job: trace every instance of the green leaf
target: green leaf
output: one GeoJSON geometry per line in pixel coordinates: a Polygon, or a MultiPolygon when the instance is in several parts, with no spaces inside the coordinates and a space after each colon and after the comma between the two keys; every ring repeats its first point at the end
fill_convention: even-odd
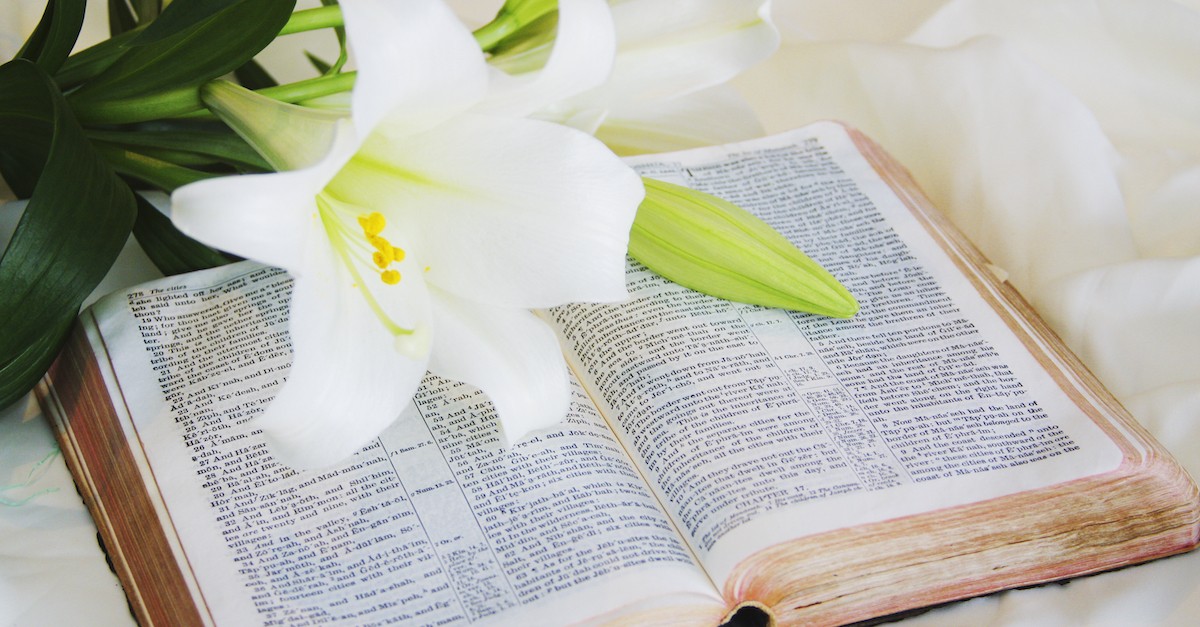
{"type": "MultiPolygon", "coordinates": [[[[241,67],[274,39],[291,14],[295,0],[238,0],[188,28],[167,38],[126,49],[117,60],[70,95],[68,99],[81,122],[85,124],[115,124],[148,120],[191,112],[202,108],[197,91],[199,85],[241,67]]],[[[167,8],[172,9],[185,1],[177,0],[167,8]]]]}
{"type": "Polygon", "coordinates": [[[162,0],[109,0],[108,4],[109,24],[111,36],[115,36],[136,30],[155,21],[162,12],[162,0]]]}
{"type": "Polygon", "coordinates": [[[7,406],[18,400],[29,391],[49,366],[71,328],[74,317],[47,321],[47,327],[44,333],[25,346],[9,361],[7,356],[2,357],[7,361],[0,362],[0,402],[7,406]],[[48,360],[43,356],[50,356],[48,360]]]}
{"type": "Polygon", "coordinates": [[[242,0],[176,0],[169,4],[131,45],[137,46],[146,45],[162,41],[211,19],[217,14],[242,0]]]}
{"type": "Polygon", "coordinates": [[[0,355],[0,406],[10,405],[33,386],[52,361],[82,303],[107,272],[128,237],[137,213],[132,192],[94,152],[50,76],[28,60],[15,60],[0,67],[0,154],[5,164],[17,166],[3,171],[12,188],[31,189],[31,197],[10,243],[0,259],[0,355]]]}
{"type": "Polygon", "coordinates": [[[141,196],[137,196],[138,209],[136,222],[133,228],[134,235],[147,255],[164,274],[171,275],[223,265],[239,259],[215,250],[188,237],[176,229],[171,221],[141,196]]]}
{"type": "Polygon", "coordinates": [[[93,147],[118,174],[146,183],[157,189],[169,192],[183,185],[213,177],[218,175],[185,167],[117,146],[101,142],[94,142],[93,147]]]}
{"type": "Polygon", "coordinates": [[[162,5],[164,0],[131,0],[132,7],[137,17],[139,25],[149,23],[157,19],[163,11],[162,5]]]}
{"type": "Polygon", "coordinates": [[[50,0],[47,4],[42,17],[39,23],[18,53],[17,58],[32,60],[47,73],[52,74],[64,63],[78,38],[83,22],[86,4],[85,0],[50,0]]]}
{"type": "Polygon", "coordinates": [[[331,64],[321,59],[310,52],[305,51],[305,56],[313,67],[322,75],[329,74],[332,68],[331,64]]]}
{"type": "Polygon", "coordinates": [[[235,76],[240,84],[245,87],[253,90],[277,86],[279,83],[258,63],[252,59],[244,64],[235,71],[235,76]]]}
{"type": "Polygon", "coordinates": [[[82,51],[72,54],[62,65],[54,75],[55,79],[61,90],[66,91],[92,78],[116,62],[125,51],[127,45],[140,31],[132,30],[111,37],[82,51]]]}
{"type": "Polygon", "coordinates": [[[222,125],[219,130],[209,127],[199,129],[171,127],[130,131],[87,131],[90,139],[118,146],[129,147],[149,156],[162,155],[165,160],[167,153],[180,154],[186,153],[195,155],[195,159],[171,160],[175,163],[196,165],[221,163],[231,165],[241,170],[271,171],[270,167],[254,149],[235,133],[222,125]]]}
{"type": "Polygon", "coordinates": [[[110,37],[115,37],[133,30],[137,25],[137,19],[132,12],[128,4],[125,0],[108,0],[108,20],[110,37]]]}
{"type": "MultiPolygon", "coordinates": [[[[52,122],[39,115],[29,115],[21,119],[0,109],[0,121],[4,126],[0,130],[0,175],[18,198],[30,198],[34,191],[49,154],[50,144],[42,139],[54,132],[52,122]],[[12,150],[19,147],[20,151],[12,150]]],[[[21,85],[9,74],[0,74],[6,80],[0,80],[0,103],[19,95],[16,91],[21,85]]]]}
{"type": "Polygon", "coordinates": [[[750,213],[723,199],[684,187],[644,177],[646,197],[639,207],[630,236],[629,254],[653,271],[681,285],[711,295],[734,301],[845,318],[853,316],[859,309],[856,300],[835,278],[768,225],[750,213]]]}

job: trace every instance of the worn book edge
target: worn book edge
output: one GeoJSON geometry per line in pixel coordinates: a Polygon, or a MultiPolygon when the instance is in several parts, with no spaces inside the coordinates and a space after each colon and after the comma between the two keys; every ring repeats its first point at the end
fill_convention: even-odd
{"type": "Polygon", "coordinates": [[[125,435],[115,402],[125,402],[109,396],[101,369],[107,365],[107,357],[96,354],[87,336],[86,324],[92,321],[90,310],[78,319],[61,353],[36,389],[36,396],[52,427],[84,502],[95,522],[105,550],[128,598],[130,607],[140,625],[212,625],[211,617],[204,618],[192,594],[200,594],[189,574],[184,572],[163,521],[135,460],[133,447],[125,435]],[[112,507],[120,508],[119,515],[109,514],[112,507]],[[53,381],[68,382],[72,385],[53,385],[53,381]]]}
{"type": "Polygon", "coordinates": [[[861,153],[1060,386],[1119,447],[1124,460],[1115,471],[1004,497],[826,533],[791,541],[761,552],[740,563],[727,580],[723,592],[730,604],[751,600],[767,605],[782,624],[853,622],[1013,588],[1093,573],[1188,551],[1200,544],[1200,491],[1178,462],[1133,418],[1031,308],[1015,288],[991,272],[985,256],[929,202],[907,170],[863,133],[842,124],[861,153]]]}

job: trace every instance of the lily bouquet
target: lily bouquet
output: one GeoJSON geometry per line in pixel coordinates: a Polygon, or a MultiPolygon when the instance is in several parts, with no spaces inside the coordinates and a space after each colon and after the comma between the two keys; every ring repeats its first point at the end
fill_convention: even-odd
{"type": "Polygon", "coordinates": [[[400,415],[426,371],[473,384],[488,394],[509,440],[562,419],[568,402],[567,374],[554,333],[530,310],[569,303],[623,300],[626,253],[667,277],[716,296],[837,316],[853,315],[855,301],[832,277],[750,214],[718,199],[637,175],[616,156],[741,139],[759,133],[752,114],[721,83],[772,52],[778,41],[764,1],[736,0],[508,0],[492,21],[472,33],[441,0],[325,0],[316,8],[296,11],[293,0],[110,0],[110,39],[72,55],[85,9],[83,0],[50,0],[42,20],[15,59],[0,67],[0,176],[28,204],[0,265],[0,405],[24,395],[52,360],[84,298],[101,279],[131,232],[161,271],[174,274],[248,257],[287,269],[295,279],[289,324],[295,358],[287,383],[257,421],[279,456],[295,466],[320,466],[350,455],[400,415]],[[278,36],[327,28],[338,41],[337,59],[309,57],[316,77],[278,85],[253,57],[278,36]],[[169,219],[135,192],[147,188],[171,193],[169,219]]]}

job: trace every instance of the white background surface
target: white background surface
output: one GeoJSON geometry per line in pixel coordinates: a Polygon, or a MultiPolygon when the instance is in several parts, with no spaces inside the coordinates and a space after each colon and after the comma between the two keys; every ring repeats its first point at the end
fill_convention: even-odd
{"type": "MultiPolygon", "coordinates": [[[[1114,393],[1193,473],[1200,476],[1200,0],[776,0],[774,16],[785,37],[779,53],[735,82],[772,133],[823,118],[841,119],[864,130],[908,167],[932,199],[991,258],[1114,393]]],[[[131,625],[123,595],[95,543],[95,530],[34,404],[0,408],[0,484],[9,486],[0,497],[21,505],[0,505],[0,625],[131,625]]],[[[1003,593],[941,608],[903,621],[907,625],[1192,625],[1200,622],[1200,552],[1061,584],[1003,593]]],[[[0,59],[10,58],[41,13],[41,1],[31,0],[0,4],[0,59]]],[[[155,273],[136,247],[129,247],[100,292],[144,280],[155,273]]],[[[0,207],[0,241],[6,241],[19,215],[15,206],[0,207]]],[[[104,37],[103,11],[91,11],[85,37],[104,37]]]]}

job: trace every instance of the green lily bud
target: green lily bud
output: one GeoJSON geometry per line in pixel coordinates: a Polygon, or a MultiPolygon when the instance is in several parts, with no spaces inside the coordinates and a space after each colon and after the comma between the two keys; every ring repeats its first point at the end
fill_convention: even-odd
{"type": "Polygon", "coordinates": [[[853,316],[859,309],[856,300],[834,277],[768,225],[748,212],[722,199],[684,187],[643,177],[646,195],[638,210],[631,233],[629,251],[632,256],[658,274],[688,288],[728,300],[845,318],[853,316]]]}
{"type": "Polygon", "coordinates": [[[200,87],[201,99],[209,109],[225,122],[259,153],[273,167],[280,170],[298,169],[316,163],[328,150],[333,141],[336,126],[339,120],[347,117],[345,113],[300,106],[282,102],[224,80],[214,80],[200,87]]]}

